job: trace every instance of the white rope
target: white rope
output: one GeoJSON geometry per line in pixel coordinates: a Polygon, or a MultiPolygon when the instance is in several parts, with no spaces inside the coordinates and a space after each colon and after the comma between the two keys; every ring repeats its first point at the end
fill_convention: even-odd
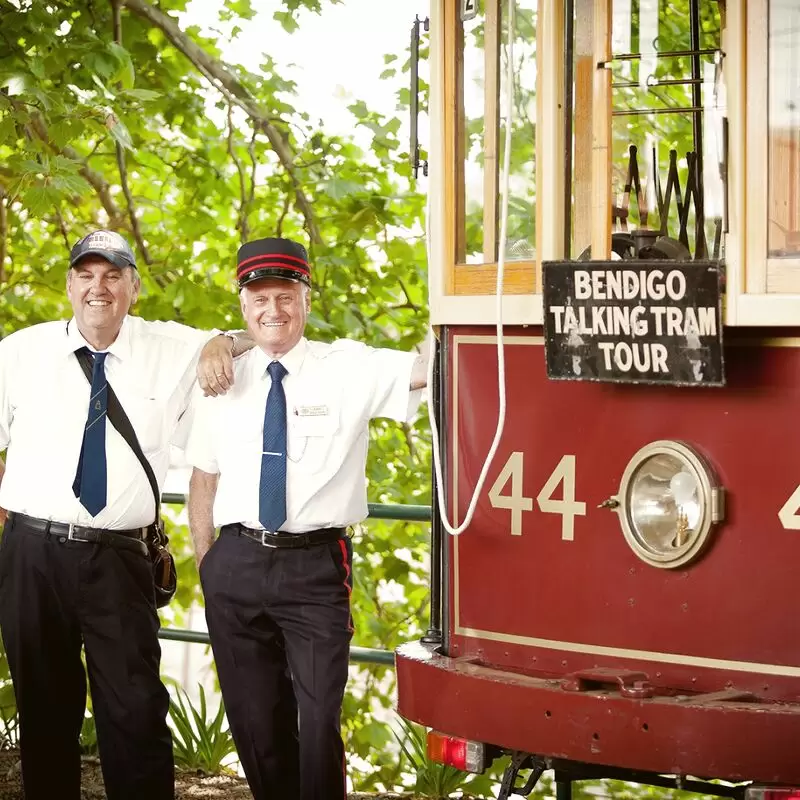
{"type": "MultiPolygon", "coordinates": [[[[502,189],[501,218],[497,271],[496,291],[498,384],[498,397],[499,405],[497,425],[494,438],[485,460],[464,519],[458,527],[454,527],[449,521],[444,491],[438,429],[433,410],[433,401],[429,398],[428,409],[432,438],[437,494],[441,522],[450,535],[459,535],[470,525],[489,470],[496,454],[505,424],[506,410],[505,355],[504,354],[502,308],[508,209],[514,74],[513,49],[515,0],[508,0],[508,23],[507,74],[505,100],[506,123],[502,189]]],[[[428,386],[433,387],[433,354],[435,342],[431,337],[431,355],[428,368],[428,386]]],[[[430,242],[428,238],[428,263],[430,267],[430,242]]],[[[428,219],[431,206],[428,201],[428,219]]]]}

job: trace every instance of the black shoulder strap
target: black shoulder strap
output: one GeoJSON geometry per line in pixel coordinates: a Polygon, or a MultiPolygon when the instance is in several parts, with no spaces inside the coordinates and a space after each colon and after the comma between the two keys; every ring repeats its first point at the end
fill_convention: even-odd
{"type": "MultiPolygon", "coordinates": [[[[150,464],[144,455],[133,427],[110,384],[107,385],[107,417],[130,447],[143,467],[153,492],[156,512],[155,522],[158,527],[160,523],[160,495],[156,479],[150,464]]],[[[91,386],[93,367],[93,359],[88,350],[83,348],[76,352],[76,356],[87,379],[91,386]]]]}

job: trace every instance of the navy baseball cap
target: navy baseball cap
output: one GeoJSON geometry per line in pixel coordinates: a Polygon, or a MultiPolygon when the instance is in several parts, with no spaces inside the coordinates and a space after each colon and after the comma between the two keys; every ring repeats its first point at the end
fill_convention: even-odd
{"type": "Polygon", "coordinates": [[[78,241],[73,247],[70,254],[70,267],[76,266],[80,260],[88,256],[93,255],[101,257],[119,268],[130,267],[136,268],[135,256],[126,239],[115,231],[105,230],[98,230],[88,234],[78,241]]]}
{"type": "Polygon", "coordinates": [[[237,281],[240,289],[249,283],[266,278],[276,278],[302,282],[310,286],[310,269],[306,249],[300,244],[288,239],[280,238],[264,238],[243,244],[238,250],[237,263],[237,281]]]}

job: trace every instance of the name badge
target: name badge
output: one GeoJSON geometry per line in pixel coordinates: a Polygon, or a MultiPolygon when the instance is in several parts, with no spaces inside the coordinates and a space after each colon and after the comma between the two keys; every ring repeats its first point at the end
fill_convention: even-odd
{"type": "Polygon", "coordinates": [[[326,416],[329,414],[327,405],[318,405],[314,406],[299,406],[294,409],[295,415],[302,417],[326,416]]]}

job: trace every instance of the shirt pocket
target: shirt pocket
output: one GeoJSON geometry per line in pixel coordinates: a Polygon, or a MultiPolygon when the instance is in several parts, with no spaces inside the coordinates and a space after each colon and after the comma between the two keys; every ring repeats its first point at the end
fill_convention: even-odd
{"type": "Polygon", "coordinates": [[[142,450],[146,453],[154,453],[164,448],[167,438],[166,433],[168,421],[167,416],[166,402],[155,396],[134,395],[126,398],[123,405],[124,410],[132,424],[142,450]]]}
{"type": "Polygon", "coordinates": [[[289,412],[287,422],[287,447],[289,460],[304,472],[314,473],[318,472],[335,457],[335,442],[340,429],[340,415],[338,406],[333,406],[328,402],[305,406],[305,408],[323,409],[328,413],[302,414],[304,406],[298,408],[298,413],[289,412]]]}

